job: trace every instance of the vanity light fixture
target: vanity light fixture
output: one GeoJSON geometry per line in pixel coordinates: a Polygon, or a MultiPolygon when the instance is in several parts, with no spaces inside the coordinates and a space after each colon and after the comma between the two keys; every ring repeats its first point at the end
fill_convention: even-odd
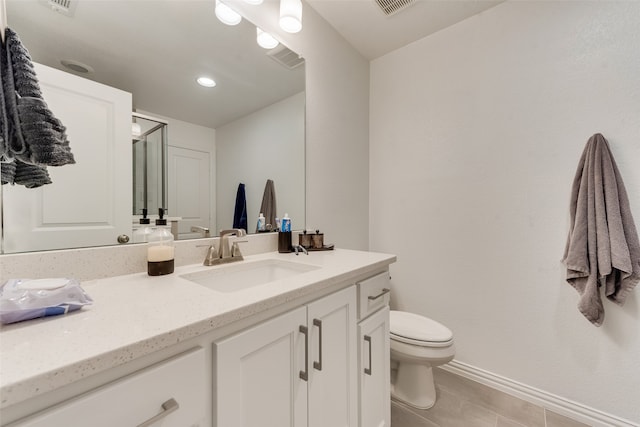
{"type": "Polygon", "coordinates": [[[298,33],[302,28],[302,4],[301,0],[280,0],[280,14],[279,23],[281,28],[285,31],[291,33],[298,33]]]}
{"type": "Polygon", "coordinates": [[[243,0],[248,4],[255,5],[259,5],[263,3],[263,0],[243,0]]]}
{"type": "Polygon", "coordinates": [[[272,49],[278,46],[279,42],[269,33],[265,32],[260,28],[256,27],[257,33],[257,43],[262,47],[266,49],[272,49]]]}
{"type": "Polygon", "coordinates": [[[211,88],[216,86],[216,82],[212,79],[208,77],[203,76],[196,78],[197,83],[202,86],[205,87],[211,88]]]}
{"type": "Polygon", "coordinates": [[[215,14],[218,19],[225,24],[233,26],[239,24],[242,19],[241,15],[236,12],[228,6],[220,1],[221,0],[216,0],[215,7],[215,14]]]}

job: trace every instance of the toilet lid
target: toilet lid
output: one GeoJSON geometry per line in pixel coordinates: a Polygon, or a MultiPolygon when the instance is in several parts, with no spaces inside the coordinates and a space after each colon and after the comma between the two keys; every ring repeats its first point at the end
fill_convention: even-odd
{"type": "Polygon", "coordinates": [[[450,342],[453,338],[452,332],[445,326],[431,319],[412,313],[392,310],[390,313],[390,333],[394,339],[412,344],[427,343],[445,343],[450,342]]]}

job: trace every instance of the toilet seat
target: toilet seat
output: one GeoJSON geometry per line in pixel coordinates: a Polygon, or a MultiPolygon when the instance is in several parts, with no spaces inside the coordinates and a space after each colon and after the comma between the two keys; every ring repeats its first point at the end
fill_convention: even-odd
{"type": "Polygon", "coordinates": [[[413,345],[425,347],[445,347],[451,345],[453,341],[453,334],[447,327],[431,319],[413,313],[393,310],[390,313],[390,339],[413,345]]]}

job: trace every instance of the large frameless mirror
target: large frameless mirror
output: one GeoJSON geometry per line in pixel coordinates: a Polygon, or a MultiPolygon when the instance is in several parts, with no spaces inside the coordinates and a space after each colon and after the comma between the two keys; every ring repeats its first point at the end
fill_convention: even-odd
{"type": "Polygon", "coordinates": [[[67,127],[71,146],[78,164],[50,169],[54,183],[35,190],[6,185],[2,186],[3,253],[119,244],[118,235],[132,235],[143,208],[153,216],[161,206],[168,210],[168,217],[177,219],[177,238],[203,238],[205,229],[214,237],[220,229],[232,228],[240,186],[244,187],[248,233],[254,233],[267,180],[274,181],[278,216],[289,213],[298,229],[304,227],[305,210],[305,75],[304,60],[284,46],[264,50],[256,42],[256,27],[245,20],[235,26],[224,25],[215,18],[213,1],[148,0],[144,1],[71,0],[66,8],[53,9],[47,0],[6,0],[8,24],[18,35],[46,78],[42,85],[50,106],[62,102],[64,107],[54,111],[67,127]],[[114,99],[130,93],[128,118],[122,113],[107,111],[112,100],[90,103],[97,98],[82,89],[84,80],[115,90],[114,99]],[[75,78],[69,84],[76,92],[72,102],[59,100],[58,79],[75,78]],[[201,76],[213,78],[217,86],[210,88],[199,86],[195,80],[201,76]],[[126,140],[128,153],[115,154],[115,140],[126,140]],[[113,226],[121,215],[124,232],[113,226]],[[120,118],[116,130],[110,126],[116,115],[120,118]],[[98,126],[91,125],[93,118],[102,115],[98,126]]]}

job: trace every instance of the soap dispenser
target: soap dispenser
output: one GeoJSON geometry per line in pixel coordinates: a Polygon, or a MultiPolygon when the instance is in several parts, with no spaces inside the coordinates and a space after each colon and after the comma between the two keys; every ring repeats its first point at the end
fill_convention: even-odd
{"type": "Polygon", "coordinates": [[[142,218],[139,219],[139,226],[134,230],[133,235],[133,243],[146,243],[150,234],[151,234],[153,230],[150,226],[150,220],[147,216],[148,209],[144,208],[142,210],[142,218]]]}
{"type": "Polygon", "coordinates": [[[164,217],[164,209],[159,207],[159,218],[155,220],[156,226],[154,231],[149,235],[148,240],[147,256],[148,264],[148,274],[151,276],[156,276],[170,274],[174,272],[174,238],[169,226],[167,226],[167,221],[164,217]]]}

